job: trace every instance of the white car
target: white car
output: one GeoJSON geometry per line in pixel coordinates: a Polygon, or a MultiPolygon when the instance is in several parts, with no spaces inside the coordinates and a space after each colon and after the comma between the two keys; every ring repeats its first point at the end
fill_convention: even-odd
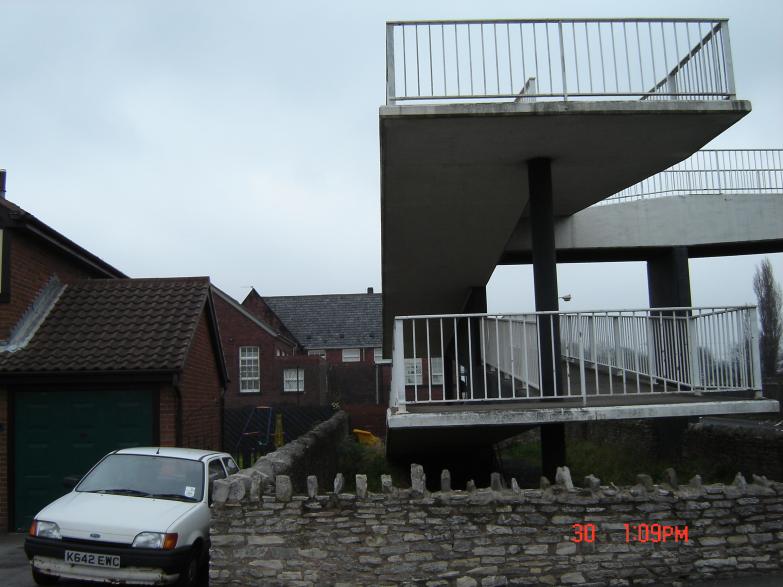
{"type": "Polygon", "coordinates": [[[206,570],[209,549],[210,491],[213,481],[239,471],[230,454],[196,449],[145,447],[114,451],[103,458],[79,481],[72,491],[48,505],[35,516],[25,543],[25,551],[31,563],[33,578],[38,585],[51,585],[61,578],[103,582],[155,585],[167,584],[194,585],[206,570]]]}

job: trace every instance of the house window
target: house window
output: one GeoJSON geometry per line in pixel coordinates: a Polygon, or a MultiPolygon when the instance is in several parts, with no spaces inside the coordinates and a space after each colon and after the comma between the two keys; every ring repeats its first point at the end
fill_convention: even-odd
{"type": "Polygon", "coordinates": [[[360,349],[343,349],[342,354],[342,362],[359,362],[361,359],[360,353],[360,349]]]}
{"type": "Polygon", "coordinates": [[[417,358],[415,359],[405,359],[405,385],[422,385],[422,358],[417,358]]]}
{"type": "Polygon", "coordinates": [[[315,350],[309,350],[307,354],[310,356],[318,356],[322,358],[322,359],[326,359],[326,351],[322,349],[319,349],[315,350]]]}
{"type": "Polygon", "coordinates": [[[284,392],[304,392],[304,368],[289,368],[284,370],[284,392]]]}
{"type": "Polygon", "coordinates": [[[439,357],[437,358],[430,358],[431,372],[431,381],[433,385],[442,385],[444,380],[443,377],[443,359],[439,357]]]}
{"type": "Polygon", "coordinates": [[[383,349],[381,348],[374,348],[374,363],[378,363],[383,360],[383,349]]]}
{"type": "Polygon", "coordinates": [[[256,392],[260,391],[259,347],[242,346],[239,350],[239,370],[240,392],[256,392]]]}

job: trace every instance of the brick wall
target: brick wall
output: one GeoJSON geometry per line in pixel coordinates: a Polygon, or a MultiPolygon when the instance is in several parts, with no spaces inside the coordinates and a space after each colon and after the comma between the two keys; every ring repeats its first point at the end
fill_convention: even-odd
{"type": "Polygon", "coordinates": [[[281,333],[291,340],[296,340],[292,333],[288,329],[285,325],[266,303],[261,296],[259,296],[253,289],[241,304],[260,319],[271,326],[276,331],[281,333]]]}
{"type": "Polygon", "coordinates": [[[18,231],[7,231],[6,239],[10,250],[10,298],[8,302],[0,304],[0,339],[7,338],[12,328],[34,300],[53,274],[57,275],[60,281],[67,284],[79,279],[106,276],[75,261],[35,238],[18,231]]]}
{"type": "Polygon", "coordinates": [[[180,393],[182,405],[182,446],[193,448],[212,449],[220,449],[222,444],[222,387],[216,353],[209,330],[206,308],[202,313],[191,344],[180,382],[180,393]]]}
{"type": "Polygon", "coordinates": [[[8,530],[9,509],[8,498],[8,430],[9,424],[8,401],[8,392],[4,389],[0,389],[0,532],[4,532],[8,530]]]}
{"type": "Polygon", "coordinates": [[[159,393],[159,438],[158,443],[162,446],[176,446],[176,430],[177,422],[176,418],[177,408],[177,393],[173,387],[169,386],[162,386],[159,393]]]}
{"type": "Polygon", "coordinates": [[[686,585],[701,579],[728,578],[783,570],[783,485],[759,478],[749,485],[740,475],[733,485],[701,485],[698,479],[683,488],[645,482],[633,487],[619,488],[592,484],[590,489],[574,489],[564,474],[561,485],[539,489],[501,488],[498,475],[495,487],[479,490],[426,492],[423,474],[412,467],[412,489],[394,489],[389,477],[382,481],[383,494],[366,492],[366,476],[357,475],[357,494],[341,493],[330,486],[310,487],[307,496],[294,496],[289,479],[278,475],[273,492],[263,495],[241,492],[242,479],[230,478],[220,492],[216,488],[211,527],[210,585],[261,583],[273,585],[372,584],[476,587],[508,585],[565,585],[616,586],[650,584],[686,585]],[[581,524],[583,541],[579,542],[574,524],[581,524]]]}

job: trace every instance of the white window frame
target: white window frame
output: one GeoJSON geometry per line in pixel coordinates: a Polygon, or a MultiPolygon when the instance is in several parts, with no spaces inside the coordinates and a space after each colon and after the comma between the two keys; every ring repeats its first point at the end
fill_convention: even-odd
{"type": "Polygon", "coordinates": [[[255,346],[239,346],[239,389],[240,393],[251,393],[260,391],[260,356],[259,347],[255,346]]]}
{"type": "Polygon", "coordinates": [[[316,349],[314,350],[308,350],[307,353],[308,356],[318,356],[323,359],[326,359],[326,350],[324,349],[316,349]]]}
{"type": "Polygon", "coordinates": [[[407,386],[422,385],[423,380],[422,375],[422,358],[405,358],[405,385],[407,386]]]}
{"type": "Polygon", "coordinates": [[[430,360],[431,369],[430,372],[432,385],[444,385],[444,378],[443,361],[442,357],[431,357],[430,360]]]}
{"type": "Polygon", "coordinates": [[[294,368],[285,368],[283,371],[283,380],[284,382],[283,391],[289,393],[304,392],[304,382],[305,372],[303,368],[292,367],[294,368]]]}
{"type": "Polygon", "coordinates": [[[376,364],[382,361],[383,359],[383,350],[381,347],[377,347],[375,348],[374,349],[374,353],[373,357],[376,364]]]}
{"type": "Polygon", "coordinates": [[[342,362],[346,363],[349,362],[361,362],[361,348],[347,348],[342,350],[342,362]]]}

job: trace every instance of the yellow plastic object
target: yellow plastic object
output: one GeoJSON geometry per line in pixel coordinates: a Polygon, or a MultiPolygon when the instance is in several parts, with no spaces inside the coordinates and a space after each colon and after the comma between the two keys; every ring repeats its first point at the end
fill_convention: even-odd
{"type": "Polygon", "coordinates": [[[365,445],[372,446],[380,443],[380,439],[376,436],[370,432],[365,430],[359,429],[353,429],[352,431],[355,436],[358,442],[365,445]]]}
{"type": "Polygon", "coordinates": [[[275,419],[274,440],[275,448],[280,448],[284,443],[283,414],[277,414],[275,419]]]}

